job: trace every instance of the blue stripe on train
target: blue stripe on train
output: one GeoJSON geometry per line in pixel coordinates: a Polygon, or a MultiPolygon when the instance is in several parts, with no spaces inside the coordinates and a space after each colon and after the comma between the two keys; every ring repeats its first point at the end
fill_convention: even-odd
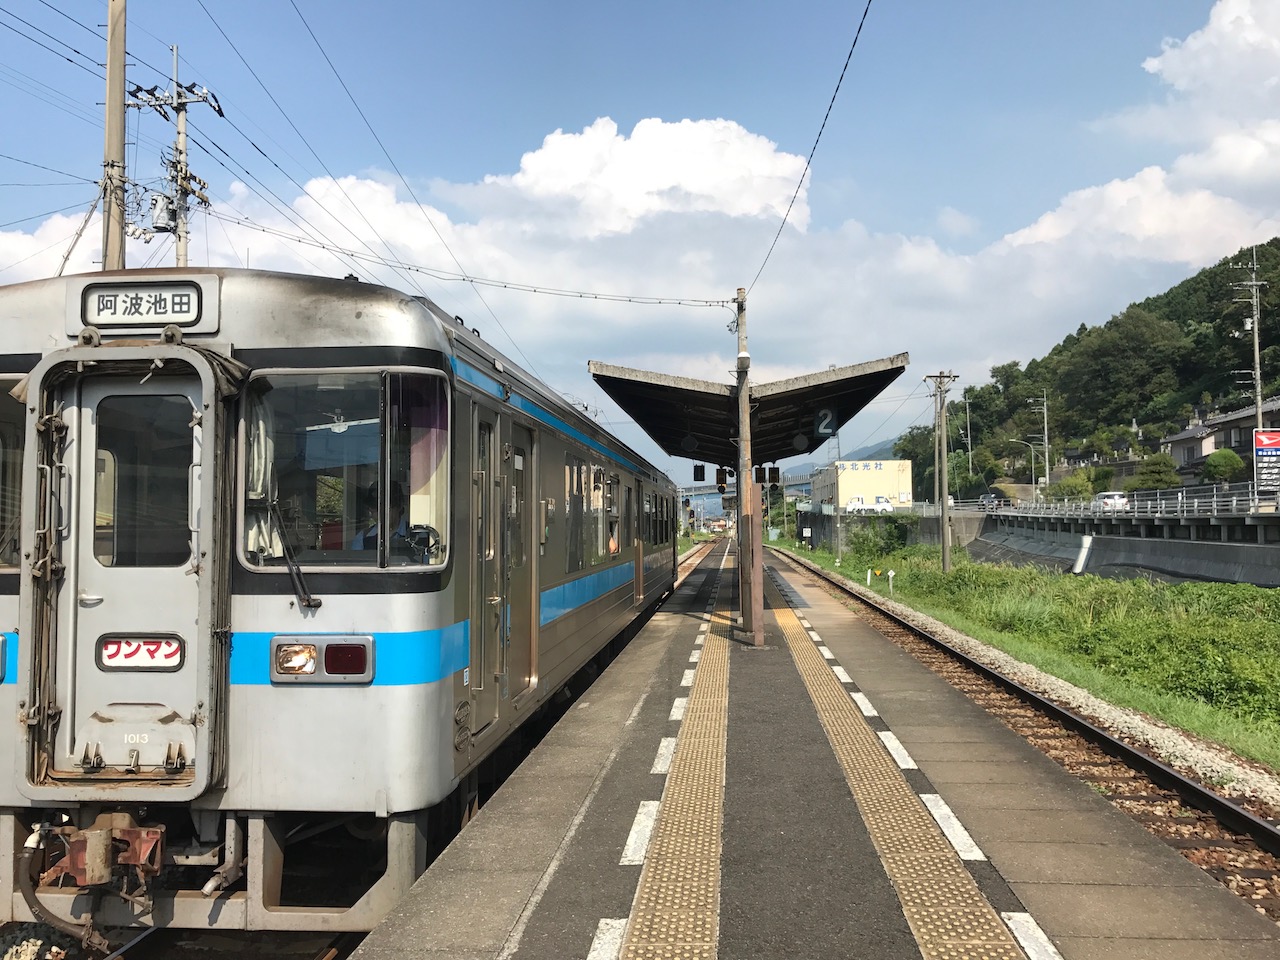
{"type": "MultiPolygon", "coordinates": [[[[402,632],[376,632],[371,635],[374,641],[374,684],[391,686],[433,683],[446,678],[467,667],[470,653],[469,620],[442,629],[402,632]]],[[[271,683],[271,643],[274,638],[281,635],[305,637],[306,631],[281,632],[237,632],[232,635],[230,683],[234,685],[265,685],[271,683]]],[[[310,635],[320,637],[332,634],[317,634],[310,635]]]]}
{"type": "Polygon", "coordinates": [[[631,583],[634,579],[634,560],[624,564],[606,569],[544,591],[541,595],[541,609],[540,624],[543,626],[625,584],[631,583]]]}
{"type": "MultiPolygon", "coordinates": [[[[470,651],[470,622],[464,621],[442,629],[404,632],[374,632],[375,666],[374,685],[403,685],[432,683],[446,678],[468,666],[470,651]]],[[[544,625],[633,580],[633,562],[628,562],[543,591],[541,597],[541,625],[544,625]]],[[[270,685],[271,640],[278,635],[306,636],[305,631],[281,632],[235,632],[232,636],[230,683],[238,685],[270,685]]],[[[15,684],[18,670],[18,637],[16,633],[1,633],[3,645],[3,684],[15,684]]],[[[319,636],[344,634],[314,634],[319,636]]]]}
{"type": "Polygon", "coordinates": [[[18,667],[18,637],[16,633],[6,632],[1,634],[3,645],[3,677],[0,683],[7,684],[16,683],[16,679],[18,667]]]}
{"type": "Polygon", "coordinates": [[[498,381],[465,362],[455,358],[452,362],[455,374],[464,381],[483,390],[496,398],[508,401],[513,407],[526,413],[544,424],[553,428],[634,471],[641,472],[641,468],[623,455],[609,449],[593,438],[580,431],[532,400],[517,393],[511,393],[498,381]]]}

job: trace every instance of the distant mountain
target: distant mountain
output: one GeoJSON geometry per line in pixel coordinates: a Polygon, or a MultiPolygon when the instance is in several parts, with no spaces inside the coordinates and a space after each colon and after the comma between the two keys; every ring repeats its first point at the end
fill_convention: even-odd
{"type": "Polygon", "coordinates": [[[859,448],[844,456],[843,459],[862,460],[885,460],[896,459],[893,448],[896,438],[881,442],[859,448]]]}

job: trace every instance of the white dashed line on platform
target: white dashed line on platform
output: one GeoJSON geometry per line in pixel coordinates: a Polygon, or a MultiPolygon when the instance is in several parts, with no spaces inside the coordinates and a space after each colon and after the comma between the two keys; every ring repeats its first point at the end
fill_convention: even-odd
{"type": "Polygon", "coordinates": [[[858,706],[864,717],[874,717],[879,716],[877,712],[867,697],[863,694],[859,692],[852,692],[850,695],[858,706]]]}
{"type": "Polygon", "coordinates": [[[986,857],[942,798],[935,794],[921,794],[920,798],[925,804],[948,840],[962,860],[985,861],[986,857]]]}
{"type": "Polygon", "coordinates": [[[919,768],[895,734],[887,731],[880,731],[878,736],[900,769],[906,770],[919,768]]]}
{"type": "Polygon", "coordinates": [[[657,753],[650,772],[654,774],[667,775],[669,772],[676,745],[676,737],[664,737],[660,741],[657,753]]]}
{"type": "Polygon", "coordinates": [[[642,865],[655,824],[660,805],[660,801],[642,801],[640,805],[624,848],[619,865],[642,865]]]}
{"type": "Polygon", "coordinates": [[[587,960],[617,960],[620,954],[627,923],[627,919],[610,919],[606,918],[599,921],[590,950],[587,956],[587,960]]]}
{"type": "Polygon", "coordinates": [[[1061,955],[1031,915],[1026,913],[1005,912],[1000,915],[1030,960],[1063,960],[1061,955]]]}

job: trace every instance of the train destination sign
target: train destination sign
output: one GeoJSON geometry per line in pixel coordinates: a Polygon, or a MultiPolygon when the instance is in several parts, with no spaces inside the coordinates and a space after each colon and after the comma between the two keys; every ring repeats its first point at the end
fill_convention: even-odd
{"type": "Polygon", "coordinates": [[[1268,491],[1280,491],[1280,431],[1254,429],[1254,475],[1255,484],[1259,492],[1268,491]]]}

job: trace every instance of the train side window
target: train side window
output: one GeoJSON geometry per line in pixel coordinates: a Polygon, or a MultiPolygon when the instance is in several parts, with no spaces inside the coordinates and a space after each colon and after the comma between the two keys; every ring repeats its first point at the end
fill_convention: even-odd
{"type": "Polygon", "coordinates": [[[526,518],[526,501],[527,489],[526,484],[527,452],[523,447],[516,446],[513,452],[508,546],[511,566],[515,568],[523,567],[526,560],[526,551],[524,537],[526,518]]]}
{"type": "Polygon", "coordinates": [[[566,534],[566,573],[582,570],[584,558],[584,516],[586,509],[586,502],[584,493],[586,465],[580,458],[566,452],[565,460],[566,484],[565,504],[566,534]]]}
{"type": "Polygon", "coordinates": [[[8,393],[16,383],[12,380],[0,379],[0,568],[16,565],[19,561],[21,472],[25,434],[24,407],[8,393]]]}
{"type": "MultiPolygon", "coordinates": [[[[633,514],[632,486],[628,485],[624,489],[624,503],[621,518],[618,517],[618,512],[615,505],[614,516],[615,521],[621,520],[621,528],[630,543],[636,535],[633,514]]],[[[614,477],[615,488],[618,484],[618,478],[614,477]]]]}

